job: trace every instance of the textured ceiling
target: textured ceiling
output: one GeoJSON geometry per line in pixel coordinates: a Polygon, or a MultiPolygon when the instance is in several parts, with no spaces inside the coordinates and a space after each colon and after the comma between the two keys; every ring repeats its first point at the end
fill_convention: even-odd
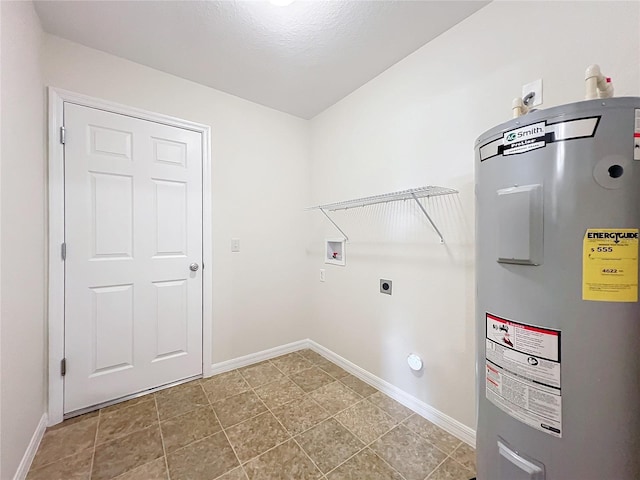
{"type": "Polygon", "coordinates": [[[299,0],[288,6],[280,7],[261,1],[37,1],[36,8],[44,29],[51,34],[143,64],[303,118],[312,118],[383,71],[488,3],[479,1],[311,1],[299,0]]]}

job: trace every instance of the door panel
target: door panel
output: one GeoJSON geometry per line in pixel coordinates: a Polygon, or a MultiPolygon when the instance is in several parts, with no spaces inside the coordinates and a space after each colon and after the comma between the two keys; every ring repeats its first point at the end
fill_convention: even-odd
{"type": "Polygon", "coordinates": [[[89,146],[91,155],[101,155],[119,158],[130,161],[132,160],[132,142],[133,132],[121,131],[93,125],[88,125],[88,131],[90,138],[89,146]]]}
{"type": "Polygon", "coordinates": [[[164,138],[160,138],[152,137],[154,155],[153,157],[156,162],[180,166],[186,168],[187,146],[185,143],[174,141],[164,138]]]}
{"type": "Polygon", "coordinates": [[[168,281],[154,282],[155,289],[156,315],[156,327],[157,337],[155,361],[172,356],[187,354],[188,334],[187,301],[187,279],[168,281]]]}
{"type": "Polygon", "coordinates": [[[183,182],[173,182],[164,180],[154,179],[155,189],[154,207],[156,247],[154,257],[174,255],[182,256],[186,255],[187,240],[186,236],[187,216],[187,184],[183,182]]]}
{"type": "Polygon", "coordinates": [[[90,172],[91,192],[91,224],[92,228],[91,235],[93,250],[92,260],[103,258],[131,258],[133,249],[133,180],[131,176],[109,174],[90,172]]]}
{"type": "Polygon", "coordinates": [[[92,336],[91,340],[93,353],[92,360],[92,369],[91,376],[107,373],[116,369],[130,368],[134,365],[133,352],[133,292],[134,288],[133,284],[90,288],[92,298],[91,325],[92,336]]]}
{"type": "Polygon", "coordinates": [[[64,112],[66,133],[65,154],[65,239],[67,246],[65,269],[65,356],[67,360],[64,409],[67,413],[202,373],[202,273],[189,271],[190,263],[202,264],[202,142],[200,133],[86,107],[65,103],[64,112]]]}

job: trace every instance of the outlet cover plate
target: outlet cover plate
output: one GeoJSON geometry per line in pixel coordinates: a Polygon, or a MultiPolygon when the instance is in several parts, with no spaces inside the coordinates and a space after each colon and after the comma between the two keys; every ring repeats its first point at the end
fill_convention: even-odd
{"type": "Polygon", "coordinates": [[[390,295],[392,295],[392,281],[390,280],[384,279],[380,279],[380,293],[390,295]]]}

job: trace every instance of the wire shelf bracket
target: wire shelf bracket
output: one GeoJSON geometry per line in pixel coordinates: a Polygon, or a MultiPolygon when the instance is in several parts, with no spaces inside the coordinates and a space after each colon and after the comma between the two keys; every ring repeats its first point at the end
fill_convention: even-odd
{"type": "Polygon", "coordinates": [[[321,207],[318,207],[318,208],[334,226],[336,229],[340,231],[346,241],[348,241],[349,240],[347,235],[346,234],[336,223],[329,215],[325,209],[321,207]]]}
{"type": "Polygon", "coordinates": [[[440,238],[440,243],[444,243],[444,237],[423,205],[420,203],[419,199],[437,196],[448,195],[458,193],[458,191],[450,188],[435,186],[425,186],[422,187],[384,194],[316,206],[307,208],[306,210],[320,210],[341,234],[348,240],[348,236],[331,217],[328,212],[366,206],[403,200],[414,200],[433,228],[440,238]]]}

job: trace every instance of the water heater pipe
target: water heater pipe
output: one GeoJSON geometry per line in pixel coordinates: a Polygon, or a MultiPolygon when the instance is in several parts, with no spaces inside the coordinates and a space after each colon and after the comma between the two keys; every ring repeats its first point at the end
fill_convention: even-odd
{"type": "Polygon", "coordinates": [[[610,78],[606,77],[602,74],[599,65],[593,64],[586,69],[585,75],[586,95],[585,97],[587,100],[599,98],[608,98],[613,97],[614,91],[613,85],[610,78]]]}
{"type": "Polygon", "coordinates": [[[521,97],[517,97],[513,99],[512,106],[513,118],[517,118],[528,113],[529,109],[524,103],[523,99],[521,97]]]}

